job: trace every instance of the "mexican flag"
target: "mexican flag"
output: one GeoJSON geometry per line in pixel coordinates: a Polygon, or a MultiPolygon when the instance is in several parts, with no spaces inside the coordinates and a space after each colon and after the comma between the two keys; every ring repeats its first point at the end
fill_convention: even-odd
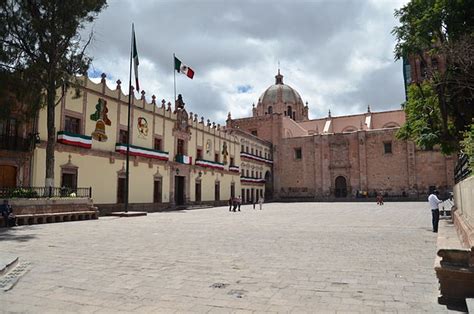
{"type": "Polygon", "coordinates": [[[134,29],[134,25],[132,23],[132,55],[134,66],[135,77],[136,83],[136,89],[139,93],[140,91],[138,76],[138,67],[139,63],[137,50],[135,33],[134,29]]]}
{"type": "Polygon", "coordinates": [[[183,74],[192,79],[193,79],[194,73],[194,71],[189,67],[181,62],[178,58],[174,57],[175,70],[178,72],[183,74]]]}

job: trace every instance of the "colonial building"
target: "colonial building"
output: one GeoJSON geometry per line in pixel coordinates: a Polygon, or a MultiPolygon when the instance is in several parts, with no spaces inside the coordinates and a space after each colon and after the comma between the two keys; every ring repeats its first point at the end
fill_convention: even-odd
{"type": "MultiPolygon", "coordinates": [[[[265,194],[265,177],[271,178],[271,144],[240,130],[227,129],[188,111],[181,95],[174,106],[164,100],[157,104],[154,94],[149,103],[143,90],[139,100],[132,97],[130,135],[130,187],[129,200],[133,209],[153,210],[184,205],[201,204],[226,204],[230,197],[243,196],[246,202],[255,201],[265,194]]],[[[108,89],[104,75],[98,85],[83,77],[79,95],[71,89],[56,108],[57,140],[55,158],[55,186],[74,188],[79,187],[92,187],[94,203],[104,212],[120,207],[124,202],[127,139],[128,97],[123,94],[120,80],[114,90],[108,89]]],[[[44,185],[47,131],[46,126],[46,109],[39,112],[37,125],[41,142],[34,151],[33,160],[32,183],[37,186],[44,185]]]]}
{"type": "MultiPolygon", "coordinates": [[[[263,197],[267,200],[330,200],[338,198],[350,199],[382,193],[390,196],[413,197],[423,196],[432,186],[447,191],[453,184],[453,159],[443,156],[437,148],[427,151],[418,149],[411,141],[397,140],[395,133],[406,120],[403,110],[371,112],[370,108],[364,113],[354,115],[308,119],[309,108],[297,91],[283,82],[283,76],[278,72],[274,83],[261,96],[252,110],[252,117],[235,119],[229,114],[225,128],[188,111],[181,95],[175,104],[157,101],[155,95],[148,103],[143,90],[140,99],[132,98],[130,126],[130,208],[151,211],[197,204],[225,204],[232,197],[241,196],[245,203],[252,203],[263,197]]],[[[122,92],[121,82],[117,81],[115,89],[108,88],[104,75],[98,85],[87,78],[81,78],[80,93],[71,89],[59,101],[56,111],[55,186],[73,190],[79,187],[91,187],[93,200],[103,213],[121,208],[124,201],[127,140],[128,98],[122,92]]],[[[13,118],[0,123],[1,138],[0,157],[0,187],[23,186],[44,186],[47,130],[46,125],[46,109],[40,111],[33,124],[20,124],[13,118]]]]}
{"type": "Polygon", "coordinates": [[[283,83],[283,77],[279,71],[275,78],[275,84],[268,87],[258,100],[257,107],[253,106],[253,117],[227,120],[227,127],[241,129],[272,143],[273,151],[274,199],[317,199],[348,198],[379,193],[391,196],[407,196],[416,197],[426,194],[433,186],[445,191],[453,187],[453,174],[454,162],[450,156],[443,156],[437,148],[428,151],[420,150],[413,142],[396,139],[396,132],[405,121],[405,115],[403,110],[372,112],[369,107],[366,113],[334,117],[329,113],[327,117],[308,120],[308,104],[304,104],[298,92],[291,87],[283,83]]]}

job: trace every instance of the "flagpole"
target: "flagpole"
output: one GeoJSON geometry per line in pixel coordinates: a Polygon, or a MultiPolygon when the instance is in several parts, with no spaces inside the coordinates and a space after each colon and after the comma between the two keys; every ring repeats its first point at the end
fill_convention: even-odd
{"type": "Polygon", "coordinates": [[[175,58],[175,53],[173,53],[173,65],[174,81],[174,106],[176,103],[176,75],[175,62],[176,56],[175,58]]]}
{"type": "Polygon", "coordinates": [[[129,78],[129,85],[128,106],[127,135],[126,166],[126,176],[125,199],[125,212],[128,212],[129,198],[129,163],[130,141],[130,135],[131,113],[131,105],[132,87],[131,83],[132,71],[132,65],[133,43],[134,29],[134,25],[132,22],[132,29],[131,46],[130,55],[129,78]]]}

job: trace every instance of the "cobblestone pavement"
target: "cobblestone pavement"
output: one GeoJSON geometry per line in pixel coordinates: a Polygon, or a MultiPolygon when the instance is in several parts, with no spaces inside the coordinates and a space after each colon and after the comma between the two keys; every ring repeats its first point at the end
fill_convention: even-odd
{"type": "Polygon", "coordinates": [[[103,217],[99,220],[28,226],[0,230],[0,253],[18,255],[22,261],[30,263],[30,269],[9,292],[0,292],[0,312],[43,312],[51,313],[80,312],[115,313],[120,312],[165,313],[202,312],[217,313],[284,312],[298,313],[309,312],[447,312],[446,308],[437,304],[438,286],[433,267],[436,248],[436,235],[430,231],[430,212],[424,203],[388,203],[384,206],[366,203],[276,203],[264,205],[262,212],[243,205],[242,212],[231,213],[224,207],[176,212],[150,214],[146,217],[126,218],[103,217]]]}

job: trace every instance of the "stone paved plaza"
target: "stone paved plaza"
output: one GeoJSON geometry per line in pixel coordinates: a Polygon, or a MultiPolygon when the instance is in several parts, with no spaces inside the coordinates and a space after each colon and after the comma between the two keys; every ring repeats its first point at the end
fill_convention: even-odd
{"type": "Polygon", "coordinates": [[[18,255],[21,261],[30,263],[30,269],[9,292],[0,291],[0,312],[59,313],[71,312],[100,313],[134,312],[149,313],[197,312],[201,313],[302,312],[447,312],[446,308],[437,304],[438,286],[433,267],[436,250],[436,235],[430,231],[430,212],[424,203],[388,203],[381,207],[371,203],[276,203],[264,205],[264,211],[253,210],[250,206],[242,206],[242,212],[230,213],[225,207],[175,212],[150,214],[146,217],[128,218],[103,217],[98,220],[18,227],[11,229],[0,229],[0,253],[18,255]]]}

